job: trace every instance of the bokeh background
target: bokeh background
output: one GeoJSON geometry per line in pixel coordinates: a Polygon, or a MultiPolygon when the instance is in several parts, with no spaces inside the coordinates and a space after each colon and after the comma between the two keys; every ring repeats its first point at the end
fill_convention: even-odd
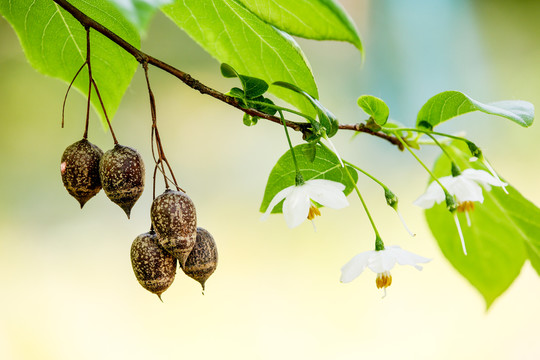
{"type": "MultiPolygon", "coordinates": [[[[262,121],[252,129],[244,126],[239,112],[195,91],[155,69],[151,74],[164,146],[179,179],[197,206],[199,225],[208,229],[217,240],[220,257],[218,269],[208,281],[204,297],[200,285],[180,272],[171,288],[163,295],[164,303],[138,285],[132,272],[129,254],[132,239],[149,229],[150,186],[133,209],[131,221],[101,192],[81,209],[63,188],[58,167],[64,147],[82,138],[85,100],[75,92],[68,100],[66,129],[60,129],[61,104],[67,84],[37,73],[27,63],[15,34],[5,20],[0,18],[0,359],[171,359],[184,358],[217,359],[517,359],[540,359],[540,280],[527,261],[515,283],[486,311],[481,295],[448,264],[428,230],[421,210],[411,203],[426,188],[427,176],[411,157],[366,134],[351,139],[351,133],[341,133],[334,139],[343,156],[384,180],[400,197],[401,210],[417,237],[409,238],[377,187],[362,177],[359,183],[387,245],[396,244],[433,259],[421,273],[412,268],[396,268],[386,299],[375,287],[375,275],[368,271],[351,284],[339,283],[340,267],[358,252],[372,249],[374,238],[358,199],[350,196],[351,207],[338,211],[323,208],[316,233],[308,222],[290,231],[280,215],[260,223],[258,210],[268,174],[287,147],[282,128],[262,121]]],[[[394,0],[387,1],[341,0],[359,27],[366,51],[365,64],[350,44],[299,40],[313,67],[322,102],[346,124],[366,119],[356,105],[357,96],[368,93],[382,98],[390,105],[392,118],[413,126],[416,112],[427,99],[441,90],[459,90],[482,102],[521,98],[540,106],[540,3],[536,1],[394,0]]],[[[540,205],[538,125],[526,130],[504,119],[471,113],[440,127],[447,132],[466,131],[468,136],[483,148],[497,170],[533,202],[540,205]]],[[[142,46],[146,51],[186,71],[206,83],[225,92],[236,83],[220,77],[218,64],[162,15],[156,15],[142,46]]],[[[138,71],[113,122],[121,144],[138,148],[150,169],[150,113],[142,73],[138,71]]],[[[93,113],[89,139],[106,151],[113,143],[93,113]]],[[[431,163],[439,153],[427,148],[422,157],[431,163]]],[[[147,183],[151,185],[151,172],[147,171],[147,183]]]]}

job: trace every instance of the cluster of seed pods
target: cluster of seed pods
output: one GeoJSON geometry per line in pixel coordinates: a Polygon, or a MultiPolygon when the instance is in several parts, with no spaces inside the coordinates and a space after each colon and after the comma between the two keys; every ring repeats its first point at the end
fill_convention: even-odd
{"type": "Polygon", "coordinates": [[[150,210],[152,227],[150,232],[139,235],[133,243],[131,250],[131,259],[134,272],[140,284],[146,289],[161,298],[161,294],[171,285],[175,278],[177,262],[185,274],[199,282],[204,290],[206,281],[216,269],[218,257],[215,241],[208,231],[202,228],[197,228],[196,211],[192,201],[184,192],[167,189],[164,193],[154,199],[150,210]]]}
{"type": "Polygon", "coordinates": [[[86,139],[83,139],[67,147],[61,158],[61,174],[63,183],[68,192],[79,202],[82,209],[88,200],[97,194],[102,188],[109,199],[121,207],[129,218],[132,208],[143,192],[144,188],[145,167],[141,156],[135,149],[117,144],[104,154],[101,149],[86,139]]]}
{"type": "MultiPolygon", "coordinates": [[[[199,282],[204,289],[206,281],[216,268],[218,256],[215,241],[209,232],[202,228],[197,228],[195,205],[185,193],[168,189],[154,200],[151,207],[151,216],[152,230],[137,237],[131,246],[131,259],[133,270],[138,281],[145,289],[157,295],[161,300],[161,294],[174,282],[177,261],[185,274],[199,282]]],[[[68,192],[78,201],[82,209],[86,202],[103,188],[108,198],[121,207],[129,218],[132,208],[143,192],[144,186],[145,167],[141,156],[135,149],[117,144],[110,150],[105,153],[86,139],[82,139],[66,148],[61,159],[61,174],[63,183],[68,192]]]]}

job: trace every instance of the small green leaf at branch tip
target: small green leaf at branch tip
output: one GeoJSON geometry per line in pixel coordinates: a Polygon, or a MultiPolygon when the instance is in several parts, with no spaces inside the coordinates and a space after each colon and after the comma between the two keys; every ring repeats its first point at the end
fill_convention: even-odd
{"type": "MultiPolygon", "coordinates": [[[[298,164],[299,169],[305,181],[313,179],[323,179],[330,180],[342,183],[345,187],[344,194],[347,195],[351,193],[354,188],[349,177],[344,167],[342,168],[338,158],[332,151],[320,145],[308,144],[302,144],[294,147],[294,150],[298,164]],[[315,147],[315,157],[313,158],[314,149],[315,147]]],[[[296,169],[289,149],[278,161],[272,170],[269,176],[260,210],[262,212],[266,211],[271,201],[278,192],[288,187],[296,184],[296,169]]],[[[348,169],[355,183],[358,181],[358,174],[354,168],[347,166],[348,169]]],[[[272,213],[282,213],[282,202],[272,210],[272,213]]]]}
{"type": "Polygon", "coordinates": [[[238,74],[235,69],[231,66],[225,63],[223,63],[220,65],[220,69],[222,74],[225,78],[231,78],[238,77],[238,74]]]}
{"type": "Polygon", "coordinates": [[[366,112],[377,125],[381,126],[385,125],[388,120],[389,114],[389,108],[383,100],[373,96],[369,95],[363,95],[358,98],[357,103],[360,108],[366,112]]]}
{"type": "Polygon", "coordinates": [[[221,72],[223,76],[227,78],[231,78],[238,77],[240,80],[243,88],[243,92],[246,98],[250,99],[254,99],[264,94],[268,90],[269,86],[264,80],[257,78],[249,76],[242,75],[237,72],[234,68],[227,64],[223,63],[220,67],[221,72]]]}
{"type": "Polygon", "coordinates": [[[431,130],[435,126],[454,117],[474,111],[480,111],[488,114],[495,115],[506,118],[524,127],[528,127],[533,124],[534,116],[534,107],[530,102],[520,100],[502,101],[484,104],[458,91],[445,91],[434,96],[425,103],[419,112],[417,118],[417,127],[431,130]]]}
{"type": "Polygon", "coordinates": [[[259,118],[254,116],[248,115],[250,114],[245,113],[243,117],[243,121],[244,125],[249,126],[253,126],[257,124],[259,118]]]}

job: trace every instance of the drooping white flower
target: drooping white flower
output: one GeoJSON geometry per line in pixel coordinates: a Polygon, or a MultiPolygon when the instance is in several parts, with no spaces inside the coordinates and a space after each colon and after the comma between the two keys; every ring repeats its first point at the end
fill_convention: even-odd
{"type": "MultiPolygon", "coordinates": [[[[474,201],[482,203],[484,199],[482,187],[489,191],[491,190],[491,185],[505,188],[507,184],[483,170],[467,169],[457,176],[447,176],[438,179],[451,195],[455,196],[457,203],[457,211],[465,213],[468,226],[471,226],[471,222],[469,212],[474,211],[474,201]]],[[[446,200],[444,191],[438,183],[434,180],[428,187],[425,193],[416,200],[413,204],[426,209],[430,208],[436,203],[440,203],[446,200]]],[[[467,252],[463,235],[457,214],[454,212],[453,216],[461,241],[464,254],[467,255],[467,252]]]]}
{"type": "MultiPolygon", "coordinates": [[[[482,191],[482,186],[488,191],[492,190],[490,185],[502,187],[507,185],[484,170],[467,169],[457,176],[447,176],[438,179],[442,185],[446,188],[451,195],[455,195],[458,205],[458,211],[469,211],[475,208],[472,202],[477,201],[482,203],[484,199],[482,191]]],[[[418,198],[414,203],[416,205],[426,209],[431,207],[436,203],[440,203],[445,200],[445,195],[444,191],[438,183],[435,181],[430,184],[425,193],[418,198]]]]}
{"type": "Polygon", "coordinates": [[[307,181],[303,184],[290,186],[277,193],[271,201],[265,213],[262,215],[261,220],[266,220],[274,207],[284,199],[283,206],[283,214],[287,224],[291,228],[298,226],[306,219],[312,220],[317,215],[321,214],[313,202],[335,209],[340,209],[349,205],[348,201],[343,191],[346,187],[341,183],[323,179],[313,179],[307,181]]]}
{"type": "Polygon", "coordinates": [[[422,266],[417,263],[426,263],[432,260],[402,249],[399,245],[386,247],[384,250],[373,250],[360,253],[355,256],[341,268],[341,282],[346,283],[351,282],[361,274],[367,267],[377,274],[376,282],[377,288],[383,288],[386,296],[386,288],[392,284],[392,278],[390,271],[397,263],[401,265],[409,265],[414,266],[417,270],[422,270],[422,266]]]}

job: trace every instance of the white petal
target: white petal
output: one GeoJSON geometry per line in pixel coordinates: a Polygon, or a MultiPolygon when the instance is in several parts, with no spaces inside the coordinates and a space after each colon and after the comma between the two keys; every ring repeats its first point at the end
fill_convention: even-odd
{"type": "Polygon", "coordinates": [[[322,188],[327,188],[334,189],[338,191],[342,191],[345,189],[345,185],[340,182],[332,181],[333,180],[319,179],[313,179],[306,181],[306,185],[319,187],[322,188]]]}
{"type": "Polygon", "coordinates": [[[405,250],[398,246],[391,246],[386,248],[392,255],[400,265],[409,265],[413,266],[417,269],[422,271],[422,266],[416,264],[418,263],[426,263],[432,260],[413,253],[405,250]]]}
{"type": "Polygon", "coordinates": [[[368,260],[372,255],[375,251],[374,250],[363,252],[355,256],[341,268],[341,272],[342,272],[340,280],[341,282],[346,283],[350,282],[360,275],[364,270],[368,264],[368,260]]]}
{"type": "Polygon", "coordinates": [[[484,186],[489,190],[490,189],[489,185],[500,186],[506,186],[507,184],[499,180],[489,173],[483,170],[469,169],[463,170],[462,176],[466,178],[474,181],[484,186]]]}
{"type": "Polygon", "coordinates": [[[294,189],[294,185],[286,188],[277,193],[271,201],[266,211],[261,217],[261,221],[262,221],[266,220],[269,216],[274,207],[282,200],[288,196],[290,192],[294,189]]]}
{"type": "Polygon", "coordinates": [[[349,205],[348,201],[343,191],[346,187],[342,183],[320,179],[316,179],[314,180],[309,180],[306,184],[309,198],[322,205],[335,209],[340,209],[349,205]]]}
{"type": "Polygon", "coordinates": [[[481,186],[472,180],[471,180],[460,175],[455,177],[455,181],[449,186],[447,188],[449,192],[457,197],[458,202],[471,201],[477,201],[482,203],[484,199],[481,186]]]}
{"type": "Polygon", "coordinates": [[[431,208],[435,203],[439,203],[445,200],[445,195],[443,190],[438,183],[434,181],[428,187],[425,193],[423,194],[415,200],[414,205],[418,206],[425,209],[431,208]]]}
{"type": "Polygon", "coordinates": [[[311,204],[310,200],[307,193],[305,183],[304,185],[295,187],[286,198],[283,204],[283,214],[285,218],[287,224],[289,228],[293,228],[301,224],[307,218],[311,204]]]}
{"type": "Polygon", "coordinates": [[[395,265],[396,261],[395,257],[389,252],[386,250],[377,251],[370,257],[368,262],[368,266],[373,272],[378,273],[382,273],[386,271],[390,271],[395,265]]]}

